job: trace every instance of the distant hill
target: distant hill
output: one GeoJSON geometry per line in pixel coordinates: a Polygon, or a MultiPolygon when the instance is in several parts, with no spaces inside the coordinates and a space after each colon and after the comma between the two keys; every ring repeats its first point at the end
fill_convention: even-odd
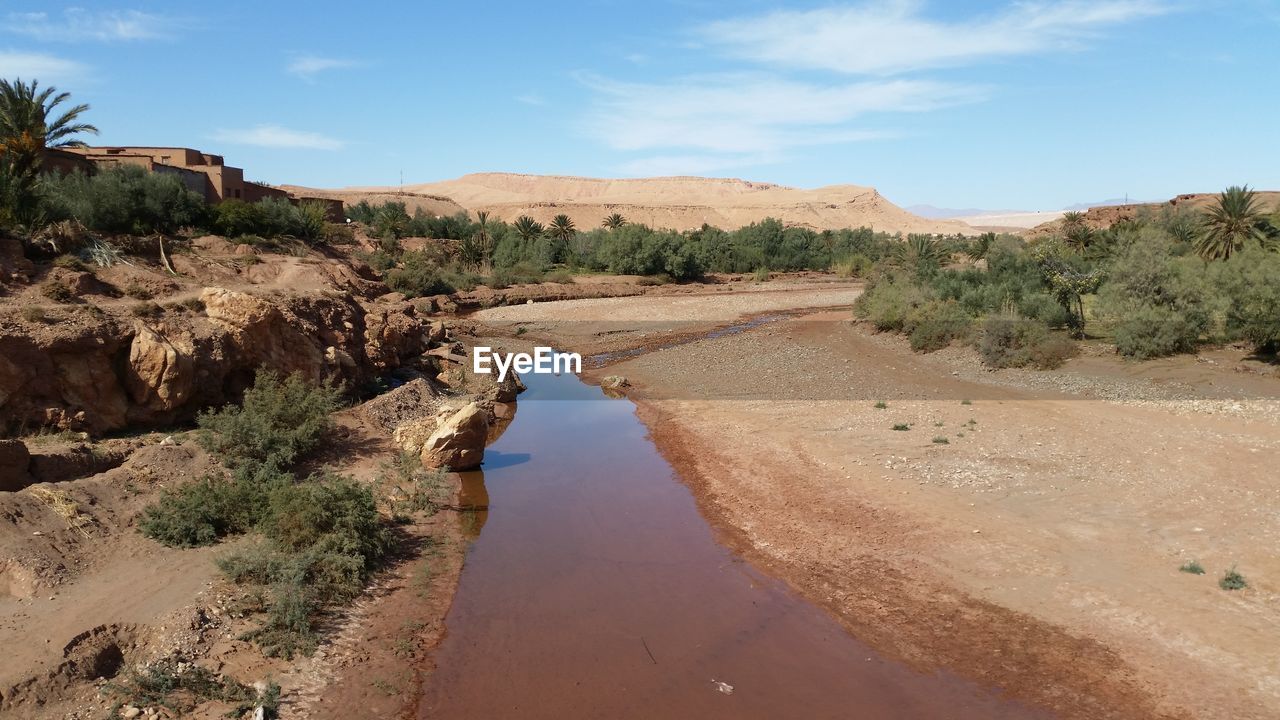
{"type": "MultiPolygon", "coordinates": [[[[1085,210],[1083,220],[1086,226],[1096,229],[1105,229],[1119,221],[1136,219],[1140,214],[1178,208],[1200,210],[1214,203],[1219,193],[1192,193],[1179,195],[1172,199],[1164,202],[1117,204],[1110,205],[1096,204],[1085,210]]],[[[1259,191],[1257,194],[1259,205],[1266,213],[1280,211],[1280,191],[1259,191]]],[[[1063,223],[1060,216],[1050,221],[1040,224],[1023,234],[1027,237],[1033,238],[1056,233],[1063,223]]]]}
{"type": "Polygon", "coordinates": [[[730,230],[774,216],[789,225],[820,230],[867,226],[881,231],[909,233],[973,234],[977,231],[963,222],[925,218],[892,204],[871,187],[839,185],[807,190],[737,179],[689,177],[667,177],[636,179],[602,179],[498,173],[479,173],[445,181],[394,188],[380,187],[355,187],[329,190],[295,189],[299,193],[336,197],[348,202],[401,197],[439,214],[454,206],[471,211],[485,210],[508,222],[523,214],[545,223],[560,212],[569,215],[580,229],[597,228],[605,217],[616,212],[633,222],[685,231],[707,224],[730,230]]]}

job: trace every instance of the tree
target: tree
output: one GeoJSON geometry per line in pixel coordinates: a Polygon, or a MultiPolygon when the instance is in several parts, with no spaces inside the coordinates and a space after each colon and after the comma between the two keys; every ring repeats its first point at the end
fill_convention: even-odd
{"type": "Polygon", "coordinates": [[[55,87],[40,89],[36,80],[26,83],[19,79],[14,81],[0,80],[0,153],[6,156],[14,172],[21,176],[34,174],[38,169],[41,153],[45,148],[84,147],[85,143],[73,136],[81,134],[98,134],[97,127],[78,121],[89,108],[87,104],[75,105],[55,117],[58,107],[70,99],[70,94],[66,92],[58,93],[55,87]]]}
{"type": "Polygon", "coordinates": [[[602,220],[602,227],[613,230],[615,230],[627,224],[626,220],[620,213],[613,213],[602,220]]]}
{"type": "Polygon", "coordinates": [[[1262,227],[1263,214],[1257,202],[1256,194],[1246,186],[1231,186],[1220,194],[1216,204],[1203,217],[1204,230],[1195,247],[1197,253],[1205,260],[1226,260],[1242,249],[1247,240],[1256,240],[1261,244],[1266,242],[1266,234],[1262,227]]]}
{"type": "Polygon", "coordinates": [[[474,248],[475,257],[466,260],[486,269],[493,255],[493,241],[488,225],[490,212],[482,210],[477,212],[477,226],[470,239],[470,247],[474,248]]]}
{"type": "Polygon", "coordinates": [[[975,263],[986,258],[997,238],[996,233],[988,232],[982,234],[970,242],[964,253],[975,263]]]}
{"type": "Polygon", "coordinates": [[[558,214],[553,219],[549,228],[551,235],[567,243],[576,232],[576,228],[571,218],[564,214],[558,214]]]}
{"type": "Polygon", "coordinates": [[[1106,277],[1102,270],[1082,267],[1080,256],[1067,252],[1056,242],[1045,242],[1036,248],[1033,255],[1040,267],[1042,276],[1057,300],[1068,314],[1070,323],[1076,337],[1082,339],[1085,335],[1085,314],[1082,297],[1096,292],[1106,277]]]}
{"type": "Polygon", "coordinates": [[[520,215],[513,224],[514,231],[527,243],[539,238],[544,233],[545,229],[543,225],[527,215],[520,215]]]}
{"type": "Polygon", "coordinates": [[[1092,238],[1092,231],[1085,223],[1085,214],[1072,211],[1064,214],[1062,228],[1064,236],[1068,244],[1077,250],[1083,250],[1089,243],[1092,238]]]}
{"type": "Polygon", "coordinates": [[[929,274],[939,269],[951,256],[952,251],[949,243],[943,239],[935,239],[926,235],[910,234],[905,242],[894,249],[894,259],[897,265],[922,275],[929,274]]]}

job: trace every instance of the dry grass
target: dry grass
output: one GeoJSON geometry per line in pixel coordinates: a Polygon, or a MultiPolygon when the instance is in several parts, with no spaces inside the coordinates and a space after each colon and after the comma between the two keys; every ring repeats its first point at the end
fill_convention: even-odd
{"type": "Polygon", "coordinates": [[[74,529],[87,538],[91,537],[86,527],[94,523],[94,519],[90,516],[81,512],[77,504],[66,492],[46,486],[29,487],[30,494],[42,503],[65,521],[68,528],[74,529]]]}

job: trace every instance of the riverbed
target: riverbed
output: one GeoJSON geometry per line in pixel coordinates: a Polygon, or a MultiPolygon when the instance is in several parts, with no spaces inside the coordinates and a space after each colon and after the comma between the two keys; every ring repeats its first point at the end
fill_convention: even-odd
{"type": "Polygon", "coordinates": [[[846,632],[833,618],[719,543],[684,484],[655,447],[629,399],[612,399],[573,376],[529,375],[512,424],[488,450],[483,471],[465,475],[465,503],[488,510],[464,515],[471,541],[457,592],[422,695],[418,716],[446,718],[716,717],[733,718],[1028,718],[1048,715],[1003,698],[999,692],[941,671],[925,674],[880,656],[846,632]]]}

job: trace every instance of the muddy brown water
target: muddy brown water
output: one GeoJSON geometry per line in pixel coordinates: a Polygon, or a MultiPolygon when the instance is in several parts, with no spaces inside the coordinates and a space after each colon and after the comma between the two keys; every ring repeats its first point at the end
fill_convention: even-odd
{"type": "Polygon", "coordinates": [[[1038,718],[1049,716],[946,672],[922,673],[882,657],[844,631],[832,617],[720,545],[689,492],[651,442],[630,401],[606,399],[600,390],[570,376],[530,375],[511,426],[487,451],[484,471],[466,475],[463,503],[489,507],[488,511],[461,515],[473,539],[419,708],[420,718],[1038,718]]]}

